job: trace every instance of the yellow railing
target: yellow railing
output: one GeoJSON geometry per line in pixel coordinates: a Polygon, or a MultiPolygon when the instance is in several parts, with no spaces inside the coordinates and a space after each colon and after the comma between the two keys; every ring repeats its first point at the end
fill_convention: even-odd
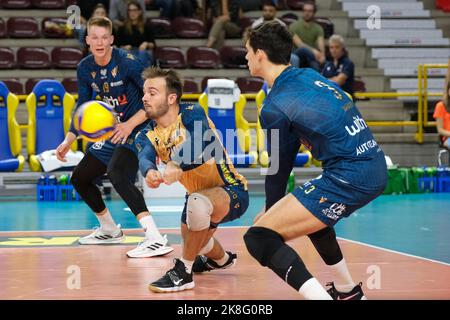
{"type": "MultiPolygon", "coordinates": [[[[390,126],[417,126],[417,131],[415,135],[415,140],[419,143],[423,143],[423,126],[435,126],[435,121],[428,121],[428,97],[432,96],[433,97],[441,96],[441,94],[428,94],[428,69],[448,68],[448,64],[422,64],[418,66],[418,74],[417,78],[418,82],[418,90],[414,92],[359,92],[355,93],[355,97],[358,99],[372,98],[370,99],[383,99],[405,97],[417,97],[418,99],[417,109],[418,117],[417,121],[367,121],[368,126],[381,126],[385,127],[390,126]]],[[[200,97],[200,93],[196,94],[183,94],[182,100],[195,101],[200,97]]],[[[244,94],[247,100],[255,100],[257,94],[244,94]]],[[[18,95],[20,101],[24,101],[28,95],[18,95]]],[[[249,121],[250,128],[256,128],[257,124],[249,121]]],[[[20,128],[24,130],[28,127],[26,124],[21,124],[20,128]]],[[[77,100],[78,96],[74,95],[77,100]]]]}

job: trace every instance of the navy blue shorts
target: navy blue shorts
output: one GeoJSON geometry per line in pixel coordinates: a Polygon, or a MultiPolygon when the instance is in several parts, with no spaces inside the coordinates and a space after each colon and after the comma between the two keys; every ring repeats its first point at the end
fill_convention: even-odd
{"type": "MultiPolygon", "coordinates": [[[[226,185],[221,187],[229,194],[230,200],[230,205],[228,214],[218,223],[211,223],[211,228],[217,228],[218,225],[227,222],[232,221],[239,218],[244,214],[247,209],[249,205],[249,196],[248,191],[244,189],[242,185],[238,186],[226,185]]],[[[186,220],[187,216],[186,214],[187,204],[187,200],[190,195],[186,195],[186,199],[183,211],[181,217],[181,222],[186,224],[186,220]]]]}
{"type": "Polygon", "coordinates": [[[384,184],[375,190],[369,190],[356,187],[332,177],[327,174],[324,174],[316,178],[305,183],[301,186],[295,188],[292,194],[297,200],[317,218],[330,227],[335,225],[342,217],[347,217],[352,213],[376,198],[384,192],[384,184]]]}
{"type": "Polygon", "coordinates": [[[112,158],[113,153],[116,148],[125,148],[129,149],[134,152],[137,158],[138,152],[136,148],[134,143],[134,139],[130,139],[124,144],[113,144],[110,140],[102,141],[104,140],[94,143],[90,144],[88,148],[90,153],[98,159],[107,166],[112,158]]]}

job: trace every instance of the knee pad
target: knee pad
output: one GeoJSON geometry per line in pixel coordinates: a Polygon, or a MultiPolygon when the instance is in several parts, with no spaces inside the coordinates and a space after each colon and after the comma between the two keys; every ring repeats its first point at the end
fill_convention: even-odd
{"type": "Polygon", "coordinates": [[[250,227],[244,236],[244,240],[247,248],[250,254],[263,266],[267,266],[271,263],[273,255],[276,253],[285,245],[284,239],[282,238],[280,234],[270,229],[262,227],[250,227]]]}
{"type": "Polygon", "coordinates": [[[209,229],[211,221],[211,217],[213,210],[213,206],[209,198],[199,193],[192,193],[188,198],[187,202],[186,219],[186,223],[189,230],[194,231],[199,231],[209,229]]]}
{"type": "Polygon", "coordinates": [[[201,248],[198,254],[201,255],[207,254],[208,253],[213,249],[214,245],[214,239],[215,238],[211,237],[208,242],[205,246],[201,248]]]}

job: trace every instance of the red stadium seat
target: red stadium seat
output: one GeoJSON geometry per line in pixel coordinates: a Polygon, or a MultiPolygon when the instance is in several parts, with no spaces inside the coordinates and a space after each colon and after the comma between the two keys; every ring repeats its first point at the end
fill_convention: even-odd
{"type": "Polygon", "coordinates": [[[64,78],[61,82],[67,92],[74,94],[78,93],[78,83],[77,78],[64,78]]]}
{"type": "Polygon", "coordinates": [[[183,89],[183,93],[199,93],[198,86],[198,85],[195,80],[189,78],[185,78],[184,80],[183,89]]]}
{"type": "Polygon", "coordinates": [[[76,5],[77,4],[77,0],[66,0],[66,6],[68,7],[72,5],[76,5]]]}
{"type": "Polygon", "coordinates": [[[283,14],[280,19],[285,23],[287,24],[285,25],[290,25],[292,23],[297,21],[298,20],[298,16],[296,14],[292,13],[285,13],[287,14],[283,14]]]}
{"type": "Polygon", "coordinates": [[[150,25],[152,30],[155,37],[156,38],[171,38],[175,37],[170,20],[161,18],[152,18],[147,20],[150,25]]]}
{"type": "Polygon", "coordinates": [[[201,86],[202,92],[204,92],[207,86],[207,81],[210,79],[215,79],[219,78],[224,79],[230,79],[226,77],[217,77],[211,76],[207,76],[203,78],[201,82],[201,86]]]}
{"type": "Polygon", "coordinates": [[[42,20],[41,27],[42,33],[44,37],[49,38],[68,38],[73,36],[73,30],[68,28],[67,23],[67,18],[47,17],[42,20]]]}
{"type": "Polygon", "coordinates": [[[19,79],[14,79],[8,78],[10,79],[0,79],[0,81],[4,82],[5,84],[11,92],[17,95],[20,95],[25,94],[24,88],[22,83],[21,83],[19,79]]]}
{"type": "Polygon", "coordinates": [[[303,5],[305,1],[306,0],[287,0],[286,2],[288,7],[291,9],[296,10],[303,10],[303,5]]]}
{"type": "Polygon", "coordinates": [[[52,62],[55,68],[66,69],[75,69],[80,61],[83,57],[83,53],[80,49],[76,48],[64,47],[57,47],[52,50],[51,54],[52,62]]]}
{"type": "Polygon", "coordinates": [[[186,68],[186,63],[185,58],[183,52],[180,48],[167,46],[168,47],[157,47],[155,51],[155,57],[160,67],[165,68],[186,68]]]}
{"type": "Polygon", "coordinates": [[[176,17],[172,22],[172,26],[175,33],[177,37],[184,38],[202,38],[206,37],[206,28],[202,20],[198,20],[200,19],[181,17],[176,17]]]}
{"type": "Polygon", "coordinates": [[[9,37],[14,38],[39,38],[40,36],[39,28],[37,20],[31,17],[10,17],[7,22],[7,28],[9,37]]]}
{"type": "Polygon", "coordinates": [[[326,40],[334,34],[334,24],[328,18],[324,17],[316,17],[315,20],[315,22],[319,24],[322,28],[324,32],[324,36],[326,40]]]}
{"type": "Polygon", "coordinates": [[[256,77],[241,77],[237,78],[236,82],[242,93],[256,93],[260,91],[264,83],[264,80],[260,78],[256,77]]]}
{"type": "Polygon", "coordinates": [[[14,53],[10,48],[0,47],[0,69],[13,69],[15,66],[14,57],[14,53]]]}
{"type": "Polygon", "coordinates": [[[220,50],[220,58],[225,69],[226,68],[236,68],[247,69],[247,61],[245,57],[247,53],[246,47],[236,46],[223,46],[220,50]]]}
{"type": "Polygon", "coordinates": [[[253,17],[248,17],[244,16],[239,18],[239,24],[244,31],[246,28],[251,26],[256,19],[257,21],[257,19],[253,17]]]}
{"type": "Polygon", "coordinates": [[[30,8],[31,6],[31,0],[2,0],[1,3],[2,8],[7,9],[23,9],[30,8]]]}
{"type": "Polygon", "coordinates": [[[32,5],[34,8],[45,9],[62,9],[66,7],[65,0],[32,0],[32,5]]]}
{"type": "Polygon", "coordinates": [[[26,94],[27,94],[31,93],[34,87],[39,81],[44,80],[43,78],[29,78],[25,83],[25,90],[26,94]]]}
{"type": "Polygon", "coordinates": [[[277,4],[276,6],[278,10],[287,10],[288,8],[287,4],[287,0],[278,0],[277,4]]]}
{"type": "Polygon", "coordinates": [[[190,47],[187,52],[187,62],[190,67],[195,68],[218,68],[220,61],[219,53],[216,49],[205,47],[190,47]]]}
{"type": "Polygon", "coordinates": [[[17,52],[17,62],[20,68],[29,69],[45,69],[50,68],[50,57],[48,53],[45,48],[39,47],[21,47],[17,52]]]}
{"type": "Polygon", "coordinates": [[[360,77],[355,77],[353,85],[353,91],[356,92],[366,92],[366,88],[365,83],[360,77]]]}
{"type": "Polygon", "coordinates": [[[5,21],[1,18],[0,19],[0,38],[2,38],[6,37],[7,34],[6,25],[5,21]]]}

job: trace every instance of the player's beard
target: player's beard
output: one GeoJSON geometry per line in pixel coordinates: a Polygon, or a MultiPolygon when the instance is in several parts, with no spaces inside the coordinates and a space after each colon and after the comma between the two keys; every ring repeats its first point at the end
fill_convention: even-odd
{"type": "Polygon", "coordinates": [[[154,120],[156,120],[161,117],[165,115],[168,112],[169,108],[167,101],[164,103],[163,103],[158,107],[153,109],[152,107],[149,111],[149,109],[145,108],[147,118],[154,120]]]}

